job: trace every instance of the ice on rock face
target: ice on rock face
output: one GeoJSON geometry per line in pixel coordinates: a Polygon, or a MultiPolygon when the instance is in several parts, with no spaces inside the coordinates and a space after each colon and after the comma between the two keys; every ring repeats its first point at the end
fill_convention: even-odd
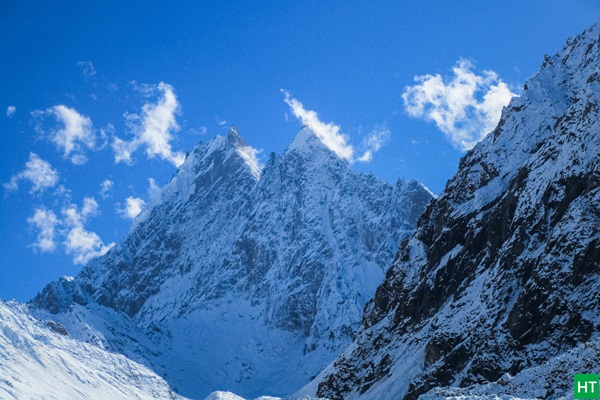
{"type": "MultiPolygon", "coordinates": [[[[589,341],[599,331],[600,297],[598,293],[600,264],[600,119],[600,25],[596,24],[581,35],[569,40],[561,52],[552,57],[546,56],[539,73],[526,82],[524,92],[505,108],[499,126],[461,159],[457,174],[450,180],[441,196],[433,201],[419,220],[416,232],[400,246],[397,257],[371,302],[367,304],[361,327],[347,350],[305,389],[305,393],[344,399],[399,398],[414,399],[437,387],[468,386],[468,390],[437,388],[431,396],[477,393],[494,396],[488,389],[472,389],[474,385],[497,381],[507,373],[513,376],[521,371],[531,371],[570,351],[579,343],[589,341]]],[[[502,390],[502,396],[536,396],[536,389],[545,396],[556,396],[564,391],[558,378],[552,378],[525,392],[502,390]]]]}
{"type": "Polygon", "coordinates": [[[253,150],[233,128],[226,137],[218,137],[192,150],[179,170],[135,221],[128,236],[104,256],[91,261],[72,282],[54,282],[32,301],[34,305],[56,314],[56,318],[87,340],[97,342],[144,362],[169,377],[169,383],[186,396],[201,398],[216,390],[229,390],[245,397],[289,394],[310,380],[348,344],[360,323],[363,308],[381,281],[399,243],[412,232],[419,216],[433,196],[425,187],[415,181],[400,181],[395,187],[371,175],[356,173],[309,130],[303,129],[281,157],[273,154],[262,169],[253,150]]]}

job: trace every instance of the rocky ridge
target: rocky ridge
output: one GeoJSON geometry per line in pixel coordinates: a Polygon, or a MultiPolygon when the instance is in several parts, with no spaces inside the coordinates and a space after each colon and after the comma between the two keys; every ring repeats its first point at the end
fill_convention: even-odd
{"type": "Polygon", "coordinates": [[[359,324],[364,305],[373,295],[399,243],[413,231],[417,219],[433,196],[420,182],[399,180],[395,187],[370,175],[356,173],[305,127],[281,157],[272,153],[264,169],[259,168],[253,152],[234,128],[227,135],[197,146],[167,185],[135,221],[128,236],[104,256],[91,261],[75,279],[62,279],[49,285],[31,302],[40,317],[51,316],[79,339],[119,352],[152,367],[183,395],[200,398],[215,390],[230,390],[245,396],[287,394],[304,385],[348,345],[359,324]]]}
{"type": "MultiPolygon", "coordinates": [[[[598,291],[600,264],[600,123],[598,106],[600,102],[600,28],[598,24],[568,42],[557,55],[545,57],[540,72],[525,84],[523,92],[506,107],[498,127],[461,160],[458,172],[448,183],[443,194],[431,203],[419,220],[416,233],[402,244],[384,282],[366,308],[361,327],[352,345],[304,391],[334,399],[414,399],[441,385],[467,387],[496,381],[506,374],[513,376],[524,370],[539,366],[586,342],[600,330],[600,295],[598,291]]],[[[549,397],[554,396],[549,388],[542,388],[549,397]]]]}

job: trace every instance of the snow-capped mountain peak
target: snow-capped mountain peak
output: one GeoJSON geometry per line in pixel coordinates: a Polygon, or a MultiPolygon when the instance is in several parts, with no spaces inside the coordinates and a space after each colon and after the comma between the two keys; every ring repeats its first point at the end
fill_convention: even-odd
{"type": "Polygon", "coordinates": [[[182,166],[135,222],[128,236],[104,256],[91,261],[74,280],[50,284],[32,303],[53,313],[75,332],[86,332],[80,338],[101,342],[136,359],[142,359],[170,377],[169,382],[187,396],[201,397],[215,390],[234,390],[242,395],[287,394],[303,385],[349,343],[359,323],[363,307],[384,277],[385,269],[399,243],[409,234],[432,195],[419,183],[393,186],[373,176],[355,172],[308,129],[303,129],[281,157],[272,154],[263,172],[256,161],[256,153],[233,127],[226,137],[218,136],[190,152],[182,166]],[[114,312],[127,314],[130,322],[114,316],[114,312]],[[103,322],[98,313],[110,320],[103,322]],[[195,378],[200,371],[202,381],[195,378]]]}
{"type": "Polygon", "coordinates": [[[231,127],[227,135],[223,136],[218,135],[207,143],[200,142],[187,156],[184,162],[167,184],[154,193],[154,197],[136,218],[132,225],[132,230],[148,218],[153,209],[167,201],[174,201],[173,197],[177,197],[177,202],[185,203],[198,191],[203,192],[207,191],[207,186],[214,185],[218,186],[220,182],[236,181],[240,180],[255,183],[259,180],[262,168],[256,156],[258,151],[247,145],[235,127],[231,127]]]}
{"type": "Polygon", "coordinates": [[[287,148],[285,153],[294,151],[313,152],[322,149],[328,149],[322,141],[317,137],[316,133],[306,126],[301,129],[287,148]]]}

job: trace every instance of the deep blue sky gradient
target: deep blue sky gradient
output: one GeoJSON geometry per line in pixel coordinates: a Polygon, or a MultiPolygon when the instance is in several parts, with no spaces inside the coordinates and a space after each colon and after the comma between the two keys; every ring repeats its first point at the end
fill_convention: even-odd
{"type": "MultiPolygon", "coordinates": [[[[181,129],[173,143],[174,150],[189,151],[201,140],[206,141],[234,124],[250,145],[261,150],[264,161],[272,150],[281,154],[301,127],[283,101],[282,88],[290,91],[306,108],[317,111],[323,121],[337,123],[356,146],[373,127],[384,124],[392,131],[390,139],[369,164],[356,164],[352,167],[393,182],[398,178],[417,178],[437,194],[456,170],[460,154],[433,124],[407,117],[400,95],[416,74],[447,74],[460,57],[471,59],[479,70],[493,70],[518,93],[526,79],[537,71],[545,53],[557,52],[568,37],[579,33],[600,18],[600,4],[592,0],[488,1],[422,1],[242,2],[68,1],[0,1],[0,132],[3,143],[0,149],[0,183],[5,183],[22,169],[32,150],[48,161],[61,173],[61,182],[72,190],[72,201],[79,205],[85,196],[95,196],[102,214],[90,220],[86,228],[99,234],[106,243],[120,241],[131,223],[115,213],[115,204],[132,195],[147,200],[148,177],[163,185],[176,170],[170,163],[157,159],[147,160],[142,151],[134,153],[135,165],[115,164],[110,146],[98,152],[88,152],[88,164],[73,167],[45,137],[35,132],[31,112],[63,104],[91,118],[98,130],[110,123],[121,138],[129,137],[123,113],[139,113],[144,100],[129,82],[156,84],[162,81],[173,86],[182,108],[178,120],[181,129]],[[107,178],[115,181],[113,196],[103,201],[98,195],[100,182],[107,178]],[[91,61],[97,74],[85,77],[78,61],[91,61]],[[4,112],[10,104],[17,108],[11,119],[4,112]],[[226,126],[217,125],[217,118],[228,121],[226,126]]],[[[31,195],[25,182],[17,192],[3,192],[0,216],[0,299],[29,300],[50,281],[62,275],[76,275],[80,268],[58,248],[54,253],[41,253],[30,247],[36,237],[26,221],[40,204],[50,208],[56,200],[50,193],[31,195]]]]}

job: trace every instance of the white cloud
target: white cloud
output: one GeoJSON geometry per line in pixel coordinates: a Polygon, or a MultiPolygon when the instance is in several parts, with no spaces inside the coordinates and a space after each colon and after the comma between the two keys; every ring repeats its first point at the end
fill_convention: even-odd
{"type": "Polygon", "coordinates": [[[81,217],[85,220],[91,216],[93,216],[97,215],[99,207],[95,199],[93,198],[86,197],[85,199],[84,197],[84,202],[83,207],[81,213],[81,217]]]}
{"type": "Polygon", "coordinates": [[[135,137],[130,141],[125,141],[115,136],[112,146],[115,153],[115,162],[132,163],[132,154],[141,147],[145,147],[147,158],[159,157],[170,162],[178,168],[185,160],[185,154],[181,152],[173,152],[170,142],[173,138],[173,132],[179,131],[179,126],[176,121],[175,115],[179,112],[180,106],[172,86],[162,82],[154,89],[147,85],[143,85],[141,90],[147,95],[151,92],[160,92],[160,97],[156,103],[147,103],[142,106],[142,115],[130,114],[125,115],[128,124],[135,137]]]}
{"type": "Polygon", "coordinates": [[[74,264],[79,264],[84,265],[92,259],[99,256],[103,255],[114,246],[114,242],[108,245],[104,245],[100,237],[96,233],[85,230],[82,226],[75,226],[70,229],[64,242],[66,255],[72,255],[74,264]]]}
{"type": "Polygon", "coordinates": [[[72,197],[72,191],[64,186],[63,184],[59,184],[52,194],[56,199],[61,198],[66,201],[70,201],[72,197]]]}
{"type": "Polygon", "coordinates": [[[111,192],[114,185],[114,181],[107,179],[100,184],[101,189],[99,193],[103,200],[105,200],[109,197],[111,196],[111,192]]]}
{"type": "MultiPolygon", "coordinates": [[[[84,151],[85,148],[92,150],[97,150],[96,142],[97,136],[90,118],[86,116],[79,114],[76,110],[63,105],[57,105],[44,111],[34,111],[32,115],[43,117],[47,115],[53,115],[60,124],[62,124],[62,128],[50,130],[48,133],[50,139],[55,145],[59,151],[63,152],[63,156],[70,159],[74,165],[81,165],[88,161],[84,151]]],[[[42,134],[47,133],[39,125],[35,129],[42,134]]]]}
{"type": "Polygon", "coordinates": [[[59,178],[57,170],[53,169],[50,163],[42,159],[36,153],[30,153],[29,158],[25,165],[25,169],[12,177],[11,180],[3,185],[6,190],[18,190],[18,182],[21,180],[28,180],[32,183],[31,193],[40,192],[47,188],[55,186],[59,178]]]}
{"type": "Polygon", "coordinates": [[[205,126],[200,126],[199,128],[195,129],[196,128],[192,128],[188,131],[192,134],[195,135],[205,136],[208,131],[207,127],[205,126]]]}
{"type": "Polygon", "coordinates": [[[503,106],[507,105],[514,94],[494,71],[483,71],[480,76],[473,72],[474,67],[468,60],[460,59],[453,69],[453,78],[446,82],[439,74],[418,76],[414,78],[416,85],[406,87],[402,95],[406,111],[410,116],[433,121],[457,149],[465,151],[470,149],[498,124],[503,106]]]}
{"type": "Polygon", "coordinates": [[[157,86],[158,85],[141,83],[141,84],[134,80],[133,80],[129,82],[129,87],[130,85],[133,89],[133,90],[139,93],[144,97],[149,98],[155,95],[157,91],[157,86]]]}
{"type": "Polygon", "coordinates": [[[124,162],[130,164],[132,163],[131,152],[130,148],[134,146],[129,145],[131,143],[126,142],[118,137],[115,136],[113,140],[112,147],[115,154],[115,163],[124,162]]]}
{"type": "Polygon", "coordinates": [[[82,226],[86,222],[88,218],[92,216],[97,215],[98,211],[98,205],[94,198],[85,197],[82,209],[79,211],[78,207],[74,204],[70,204],[62,208],[62,214],[64,218],[64,222],[69,226],[82,226]]]}
{"type": "Polygon", "coordinates": [[[64,236],[63,244],[66,254],[72,255],[74,264],[85,264],[93,258],[105,254],[114,244],[105,245],[99,235],[94,232],[88,231],[84,226],[89,217],[97,215],[99,207],[95,199],[88,197],[84,198],[83,206],[80,211],[77,206],[73,204],[68,205],[62,209],[62,213],[63,217],[62,224],[65,228],[63,232],[64,236]]]}
{"type": "Polygon", "coordinates": [[[82,69],[82,71],[83,75],[88,77],[93,76],[97,73],[96,72],[93,63],[89,61],[78,61],[77,65],[82,69]]]}
{"type": "Polygon", "coordinates": [[[217,115],[215,118],[215,120],[216,124],[220,126],[224,126],[227,125],[228,122],[225,120],[220,119],[217,115]]]}
{"type": "Polygon", "coordinates": [[[27,221],[29,224],[34,226],[38,230],[37,241],[32,245],[36,248],[43,252],[53,252],[56,248],[56,243],[55,239],[56,233],[55,227],[61,222],[57,218],[54,212],[43,207],[35,209],[33,217],[30,217],[27,221]]]}
{"type": "Polygon", "coordinates": [[[54,212],[43,207],[35,209],[33,216],[26,221],[38,231],[37,240],[33,246],[43,252],[50,252],[55,250],[59,241],[62,240],[62,245],[65,253],[72,256],[74,264],[85,264],[93,258],[104,254],[115,244],[104,245],[99,235],[86,229],[85,224],[90,217],[98,215],[99,208],[95,198],[85,197],[81,209],[70,203],[64,206],[61,211],[62,218],[58,218],[54,212]]]}
{"type": "MultiPolygon", "coordinates": [[[[143,207],[146,203],[140,198],[133,197],[129,196],[125,201],[125,205],[123,206],[119,203],[117,203],[116,208],[117,212],[121,215],[122,218],[127,219],[133,219],[141,212],[143,207]]],[[[150,182],[151,186],[152,188],[152,182],[150,182]]]]}
{"type": "Polygon", "coordinates": [[[115,131],[115,127],[111,124],[110,123],[105,126],[104,127],[99,129],[98,135],[97,139],[96,150],[101,150],[105,148],[109,143],[109,138],[110,138],[114,137],[115,131]]]}
{"type": "Polygon", "coordinates": [[[351,163],[358,161],[361,162],[371,162],[374,152],[378,151],[385,142],[389,136],[389,130],[386,128],[376,128],[363,142],[361,148],[363,154],[355,158],[356,149],[349,142],[349,137],[340,132],[340,126],[330,123],[325,123],[320,120],[316,112],[311,110],[306,110],[301,102],[291,96],[290,93],[282,89],[285,97],[284,101],[288,104],[295,117],[301,121],[303,125],[311,129],[324,144],[341,158],[346,160],[351,163]]]}
{"type": "Polygon", "coordinates": [[[7,108],[6,112],[6,116],[10,118],[13,116],[16,111],[16,107],[12,105],[9,105],[7,108]]]}
{"type": "Polygon", "coordinates": [[[362,146],[365,149],[363,155],[358,158],[358,161],[365,162],[369,162],[372,160],[373,154],[377,151],[388,141],[391,134],[390,130],[385,126],[376,127],[363,141],[362,146]]]}
{"type": "Polygon", "coordinates": [[[354,150],[352,146],[347,143],[348,137],[340,132],[340,127],[332,123],[325,123],[319,120],[317,113],[311,110],[306,110],[301,102],[291,96],[289,92],[282,90],[285,97],[284,101],[288,104],[293,114],[301,121],[303,125],[311,129],[322,142],[330,149],[336,153],[339,157],[352,162],[354,159],[354,150]]]}

